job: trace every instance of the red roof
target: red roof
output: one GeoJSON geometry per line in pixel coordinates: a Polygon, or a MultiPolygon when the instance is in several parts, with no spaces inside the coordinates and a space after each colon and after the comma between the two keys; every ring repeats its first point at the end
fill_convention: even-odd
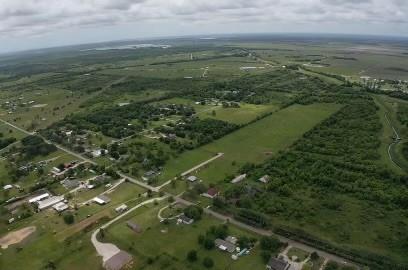
{"type": "Polygon", "coordinates": [[[218,194],[218,190],[214,188],[210,188],[209,190],[208,188],[207,194],[211,196],[216,196],[218,194]]]}

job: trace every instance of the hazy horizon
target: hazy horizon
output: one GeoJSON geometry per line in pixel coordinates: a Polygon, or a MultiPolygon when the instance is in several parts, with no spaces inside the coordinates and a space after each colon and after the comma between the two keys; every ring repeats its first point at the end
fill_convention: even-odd
{"type": "Polygon", "coordinates": [[[0,1],[0,53],[43,48],[131,39],[145,39],[149,38],[208,35],[258,33],[292,33],[296,34],[309,33],[324,33],[353,35],[408,36],[408,2],[401,0],[386,1],[382,0],[309,0],[305,1],[295,0],[286,1],[266,0],[245,1],[241,0],[195,1],[175,0],[171,1],[153,0],[103,0],[95,1],[63,0],[59,1],[43,0],[0,1]]]}

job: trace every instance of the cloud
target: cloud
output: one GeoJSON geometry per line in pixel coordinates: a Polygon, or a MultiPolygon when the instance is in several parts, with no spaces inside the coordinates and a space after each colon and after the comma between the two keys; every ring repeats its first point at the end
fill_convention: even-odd
{"type": "Polygon", "coordinates": [[[0,34],[10,36],[33,35],[45,34],[63,29],[115,25],[150,21],[161,22],[159,21],[186,23],[232,24],[241,22],[252,23],[258,22],[267,23],[280,22],[293,24],[322,22],[338,24],[349,23],[374,24],[378,23],[393,24],[408,24],[408,1],[402,0],[250,0],[129,0],[0,0],[0,34]]]}

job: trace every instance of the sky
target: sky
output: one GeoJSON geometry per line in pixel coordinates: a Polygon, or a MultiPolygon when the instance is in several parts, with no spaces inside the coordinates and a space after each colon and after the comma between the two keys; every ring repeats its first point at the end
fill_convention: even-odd
{"type": "Polygon", "coordinates": [[[408,0],[0,0],[0,52],[6,52],[39,48],[127,39],[141,39],[150,37],[223,34],[252,33],[321,33],[408,36],[408,0]]]}

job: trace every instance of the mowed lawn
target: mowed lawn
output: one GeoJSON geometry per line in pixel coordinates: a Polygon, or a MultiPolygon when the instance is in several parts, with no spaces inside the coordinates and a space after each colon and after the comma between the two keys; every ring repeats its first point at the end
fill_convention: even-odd
{"type": "Polygon", "coordinates": [[[197,149],[184,153],[179,157],[168,162],[165,167],[161,179],[167,180],[207,159],[220,152],[224,153],[223,157],[218,159],[202,169],[200,173],[205,179],[216,177],[219,179],[234,173],[243,164],[247,162],[258,163],[262,162],[266,159],[291,145],[306,132],[325,119],[340,108],[340,105],[330,104],[313,104],[311,105],[294,105],[279,111],[267,117],[234,132],[218,140],[197,149]]]}
{"type": "MultiPolygon", "coordinates": [[[[213,269],[228,269],[247,270],[245,269],[262,270],[266,268],[261,258],[259,247],[254,248],[249,255],[241,257],[238,261],[231,260],[231,254],[219,250],[215,248],[212,250],[206,250],[198,244],[198,236],[205,233],[211,226],[216,226],[221,224],[219,221],[209,216],[204,215],[202,219],[191,225],[176,225],[174,220],[167,225],[159,222],[157,214],[162,205],[155,206],[151,204],[139,210],[135,215],[115,224],[106,230],[105,235],[105,241],[113,243],[134,255],[135,263],[135,269],[155,270],[168,269],[192,269],[197,270],[206,269],[202,264],[203,257],[209,257],[213,259],[214,265],[213,269]],[[127,219],[141,226],[143,231],[138,234],[129,229],[126,224],[127,219]],[[198,255],[198,261],[191,263],[187,261],[186,256],[190,250],[196,250],[198,255]],[[153,264],[147,264],[147,258],[153,258],[153,264]]],[[[237,237],[241,236],[256,237],[231,225],[229,225],[229,234],[237,237]]]]}

